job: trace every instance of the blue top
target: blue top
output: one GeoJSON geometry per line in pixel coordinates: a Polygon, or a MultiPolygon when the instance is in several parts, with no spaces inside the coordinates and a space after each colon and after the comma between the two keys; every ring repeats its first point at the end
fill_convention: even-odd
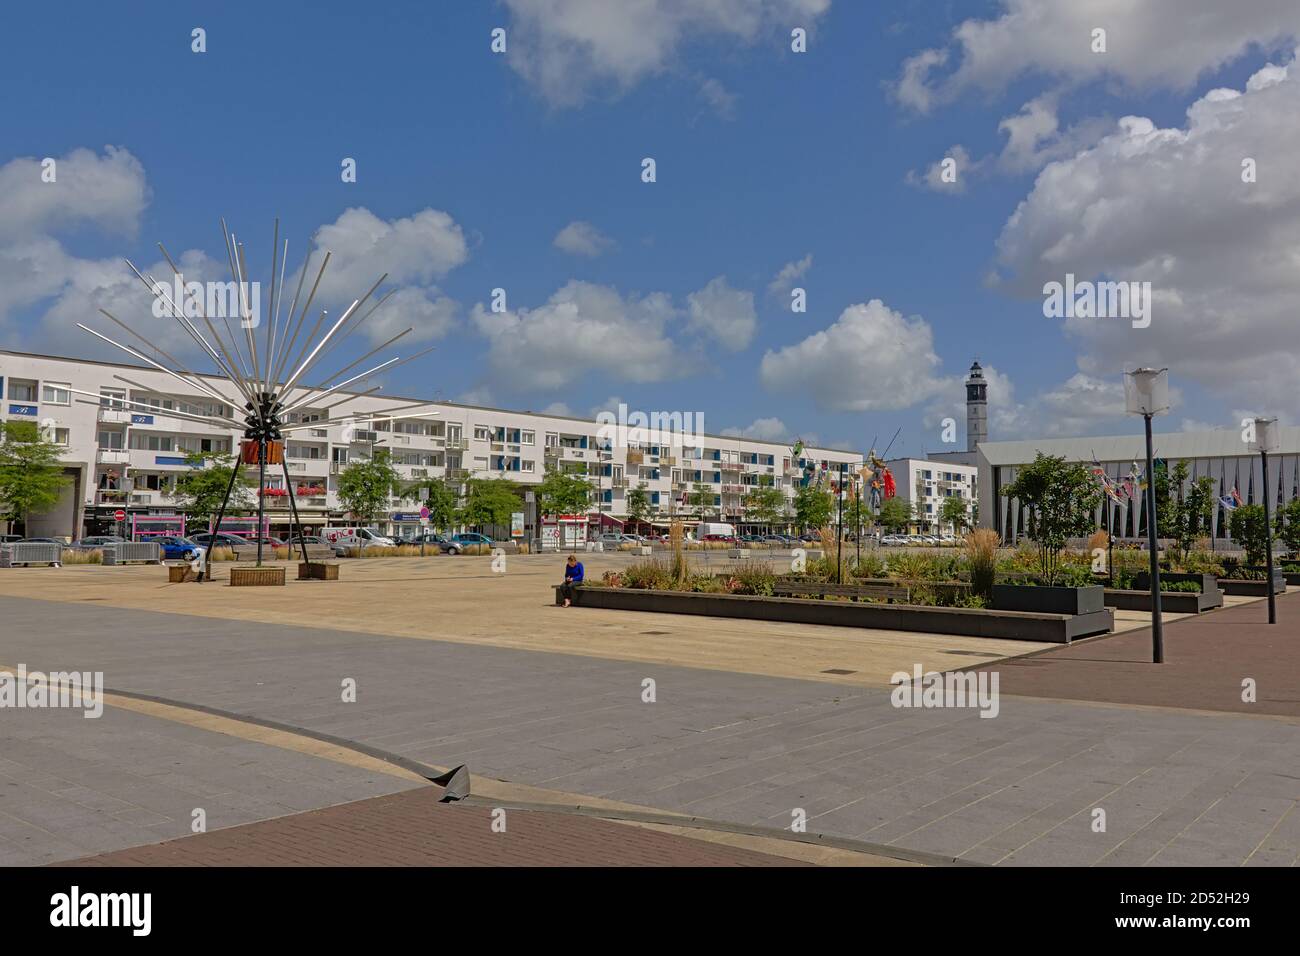
{"type": "Polygon", "coordinates": [[[571,567],[566,564],[565,573],[565,582],[580,583],[584,580],[584,569],[581,562],[577,562],[571,567]]]}

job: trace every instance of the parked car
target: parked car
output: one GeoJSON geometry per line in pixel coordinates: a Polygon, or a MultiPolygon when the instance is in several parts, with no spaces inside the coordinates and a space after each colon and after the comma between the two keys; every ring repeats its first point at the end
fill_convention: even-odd
{"type": "Polygon", "coordinates": [[[296,546],[302,543],[308,545],[322,545],[327,543],[323,539],[318,536],[313,535],[291,536],[287,535],[280,541],[276,543],[281,546],[288,545],[296,546]]]}
{"type": "Polygon", "coordinates": [[[198,543],[190,539],[179,536],[164,535],[155,537],[151,539],[159,545],[164,560],[192,560],[201,547],[198,543]]]}
{"type": "Polygon", "coordinates": [[[9,534],[0,534],[0,544],[7,544],[16,543],[22,540],[21,535],[9,534]]]}
{"type": "Polygon", "coordinates": [[[220,547],[241,547],[249,544],[250,540],[230,533],[222,532],[214,537],[211,533],[205,532],[187,536],[189,540],[205,547],[215,546],[220,547]]]}
{"type": "Polygon", "coordinates": [[[101,535],[99,536],[89,536],[74,542],[68,546],[71,550],[88,551],[102,548],[107,545],[125,542],[122,537],[114,535],[101,535]]]}
{"type": "Polygon", "coordinates": [[[459,549],[452,551],[456,547],[453,541],[444,534],[431,532],[426,532],[415,537],[410,543],[417,546],[423,545],[426,549],[435,548],[442,553],[459,553],[459,549]]]}
{"type": "Polygon", "coordinates": [[[624,542],[625,536],[619,533],[607,532],[600,535],[593,540],[605,546],[616,547],[624,542]]]}
{"type": "Polygon", "coordinates": [[[29,537],[20,539],[18,543],[31,543],[58,544],[66,547],[66,543],[59,539],[51,537],[29,537]]]}
{"type": "Polygon", "coordinates": [[[462,533],[451,536],[450,545],[446,552],[450,554],[460,554],[465,548],[484,546],[491,548],[495,546],[492,539],[480,533],[462,533]]]}
{"type": "Polygon", "coordinates": [[[364,527],[346,526],[344,527],[328,527],[323,529],[320,536],[338,552],[352,549],[368,547],[391,547],[396,544],[391,538],[380,535],[376,529],[364,527]]]}
{"type": "Polygon", "coordinates": [[[906,535],[889,533],[884,535],[880,539],[880,546],[885,547],[893,547],[904,546],[910,543],[906,535]]]}

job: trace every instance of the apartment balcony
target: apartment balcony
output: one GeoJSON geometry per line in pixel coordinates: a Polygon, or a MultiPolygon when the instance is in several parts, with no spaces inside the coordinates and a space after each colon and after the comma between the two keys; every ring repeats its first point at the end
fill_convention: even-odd
{"type": "Polygon", "coordinates": [[[463,438],[450,438],[446,439],[444,446],[447,450],[467,450],[469,446],[469,441],[463,438]]]}
{"type": "Polygon", "coordinates": [[[130,453],[126,450],[98,449],[96,453],[96,462],[103,464],[128,464],[130,461],[130,453]]]}
{"type": "Polygon", "coordinates": [[[124,409],[119,409],[100,407],[98,411],[97,422],[104,424],[131,424],[131,412],[124,409]]]}
{"type": "Polygon", "coordinates": [[[124,505],[130,502],[131,492],[127,489],[100,489],[96,491],[95,500],[95,504],[103,506],[113,506],[124,505]]]}
{"type": "Polygon", "coordinates": [[[626,461],[628,465],[642,465],[645,461],[645,455],[644,451],[637,449],[628,449],[627,454],[626,461]]]}
{"type": "Polygon", "coordinates": [[[466,468],[453,467],[446,469],[446,478],[450,480],[466,480],[469,476],[469,472],[466,468]]]}

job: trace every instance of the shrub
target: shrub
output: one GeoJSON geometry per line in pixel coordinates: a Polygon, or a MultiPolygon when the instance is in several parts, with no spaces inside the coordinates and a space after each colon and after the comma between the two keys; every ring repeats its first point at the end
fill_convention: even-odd
{"type": "Polygon", "coordinates": [[[669,590],[674,589],[673,567],[667,562],[654,558],[629,565],[622,573],[622,587],[638,589],[669,590]]]}
{"type": "Polygon", "coordinates": [[[963,546],[972,586],[972,593],[985,601],[990,600],[997,566],[997,549],[999,542],[997,533],[990,529],[977,529],[966,535],[963,546]]]}
{"type": "Polygon", "coordinates": [[[1170,581],[1161,579],[1161,591],[1180,592],[1187,592],[1200,593],[1200,586],[1197,582],[1191,581],[1170,581]]]}
{"type": "Polygon", "coordinates": [[[890,576],[909,581],[938,581],[950,579],[955,571],[953,559],[944,556],[920,553],[904,553],[891,554],[888,564],[890,576]]]}
{"type": "Polygon", "coordinates": [[[79,565],[102,564],[103,560],[103,553],[101,549],[94,549],[82,551],[64,549],[61,558],[61,563],[65,565],[79,565]]]}
{"type": "Polygon", "coordinates": [[[1247,563],[1255,565],[1263,564],[1266,560],[1267,540],[1267,529],[1263,505],[1240,505],[1232,511],[1230,519],[1230,532],[1233,539],[1240,544],[1245,551],[1247,563]]]}
{"type": "Polygon", "coordinates": [[[1055,586],[1066,587],[1080,587],[1093,585],[1097,583],[1089,565],[1071,563],[1059,565],[1054,581],[1055,586]]]}
{"type": "Polygon", "coordinates": [[[1222,576],[1223,571],[1223,562],[1222,557],[1206,550],[1194,550],[1188,552],[1178,564],[1178,569],[1187,573],[1208,573],[1222,576]]]}
{"type": "Polygon", "coordinates": [[[853,575],[860,578],[878,578],[886,575],[886,562],[878,555],[868,551],[855,561],[853,568],[853,575]]]}
{"type": "Polygon", "coordinates": [[[771,596],[776,582],[776,574],[770,565],[764,562],[757,562],[737,569],[731,577],[736,586],[728,588],[732,593],[771,596]]]}

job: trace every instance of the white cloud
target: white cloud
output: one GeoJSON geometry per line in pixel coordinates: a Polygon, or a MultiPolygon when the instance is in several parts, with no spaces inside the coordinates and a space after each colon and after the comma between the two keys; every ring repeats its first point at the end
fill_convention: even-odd
{"type": "Polygon", "coordinates": [[[730,287],[724,276],[717,276],[701,289],[687,296],[691,329],[711,338],[729,350],[738,351],[749,345],[753,338],[757,323],[753,293],[730,287]]]}
{"type": "Polygon", "coordinates": [[[1150,328],[1134,329],[1127,320],[1068,319],[1065,327],[1081,344],[1080,370],[1102,378],[1143,363],[1170,367],[1173,381],[1194,379],[1227,397],[1272,406],[1300,407],[1296,392],[1280,385],[1300,379],[1300,337],[1296,333],[1295,303],[1300,300],[1300,221],[1293,212],[1300,202],[1300,127],[1293,120],[1300,111],[1300,76],[1294,67],[1260,70],[1243,91],[1212,90],[1188,108],[1186,128],[1161,129],[1142,117],[1123,117],[1116,130],[1092,147],[1044,168],[1030,193],[1006,223],[997,244],[1005,287],[1027,297],[1040,298],[1043,284],[1073,274],[1079,279],[1151,281],[1154,301],[1150,328]],[[1258,182],[1242,182],[1242,161],[1248,157],[1257,162],[1258,182]]]}
{"type": "Polygon", "coordinates": [[[17,158],[0,167],[0,241],[27,239],[85,225],[134,237],[150,195],[141,163],[128,150],[107,146],[102,156],[84,148],[75,149],[62,157],[55,157],[56,182],[43,182],[41,160],[36,158],[17,158]]]}
{"type": "Polygon", "coordinates": [[[497,383],[517,389],[552,389],[568,386],[596,372],[614,373],[623,380],[637,382],[660,381],[684,372],[683,362],[667,332],[667,323],[677,315],[669,296],[663,293],[623,297],[616,289],[574,280],[561,287],[542,307],[495,313],[476,303],[470,318],[489,342],[488,364],[497,383]]]}
{"type": "Polygon", "coordinates": [[[557,401],[549,404],[541,410],[541,414],[562,417],[575,417],[571,408],[565,403],[561,401],[557,401]]]}
{"type": "MultiPolygon", "coordinates": [[[[427,208],[407,218],[383,220],[364,207],[349,208],[333,222],[320,227],[313,238],[316,249],[304,285],[304,298],[315,280],[325,250],[332,254],[313,308],[321,306],[340,311],[365,294],[385,272],[388,279],[362,309],[369,310],[387,290],[397,287],[395,292],[359,329],[375,345],[410,327],[414,330],[401,344],[440,338],[451,328],[459,305],[431,284],[468,260],[468,250],[462,229],[447,212],[427,208]]],[[[295,289],[297,274],[285,284],[295,289]]]]}
{"type": "Polygon", "coordinates": [[[766,441],[787,441],[790,437],[790,430],[781,419],[774,417],[762,417],[754,420],[750,425],[738,428],[727,428],[722,431],[723,436],[738,437],[766,441]]]}
{"type": "Polygon", "coordinates": [[[972,161],[968,151],[961,144],[950,147],[944,157],[934,162],[922,172],[909,171],[906,176],[906,180],[909,184],[926,188],[939,193],[960,194],[965,192],[967,178],[977,173],[984,161],[972,161]],[[945,179],[945,167],[950,162],[952,173],[945,179]]]}
{"type": "Polygon", "coordinates": [[[702,81],[700,87],[700,96],[713,110],[721,119],[730,120],[735,117],[738,96],[730,91],[717,79],[710,77],[702,81]]]}
{"type": "Polygon", "coordinates": [[[777,273],[767,287],[769,294],[776,296],[785,296],[789,294],[797,280],[801,279],[811,268],[813,261],[813,254],[810,252],[801,259],[786,263],[777,273]]]}
{"type": "Polygon", "coordinates": [[[598,229],[587,221],[572,221],[554,237],[553,244],[556,248],[571,254],[591,258],[597,257],[615,246],[614,241],[600,233],[598,229]]]}
{"type": "Polygon", "coordinates": [[[508,31],[508,62],[553,107],[579,106],[595,91],[624,92],[642,80],[673,68],[681,47],[689,42],[719,37],[751,44],[767,32],[783,31],[786,37],[791,26],[813,27],[830,6],[830,0],[636,0],[630,3],[610,3],[606,0],[504,0],[512,15],[508,31]]]}
{"type": "Polygon", "coordinates": [[[1113,78],[1134,89],[1186,89],[1204,73],[1230,63],[1256,45],[1270,47],[1300,36],[1300,6],[1292,0],[1258,0],[1240,5],[1216,0],[1001,0],[1001,14],[992,19],[967,19],[954,30],[948,46],[922,51],[905,61],[895,92],[902,103],[923,113],[972,89],[998,92],[1025,74],[1038,74],[1076,83],[1113,78]],[[1092,51],[1092,30],[1106,29],[1106,53],[1092,51]]]}
{"type": "Polygon", "coordinates": [[[919,317],[909,321],[877,299],[845,308],[835,323],[800,342],[765,354],[760,365],[760,380],[768,391],[806,395],[823,409],[835,411],[903,410],[934,396],[944,383],[935,373],[940,361],[933,349],[933,336],[929,325],[919,317]]]}

